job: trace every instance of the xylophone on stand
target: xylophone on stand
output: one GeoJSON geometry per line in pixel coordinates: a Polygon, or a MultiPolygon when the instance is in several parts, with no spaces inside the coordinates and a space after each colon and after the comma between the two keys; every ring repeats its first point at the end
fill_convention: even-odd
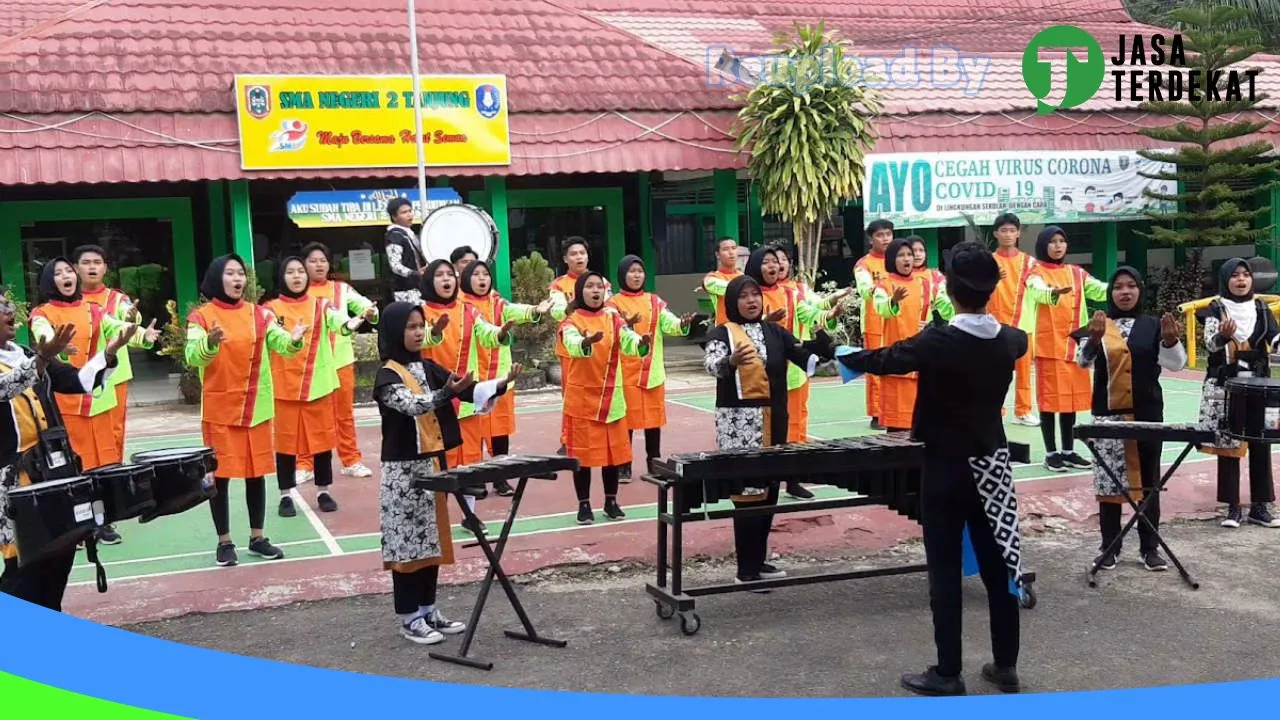
{"type": "Polygon", "coordinates": [[[1104,439],[1154,443],[1181,442],[1186,444],[1180,455],[1158,481],[1156,487],[1142,487],[1143,499],[1140,504],[1134,501],[1132,491],[1124,493],[1123,497],[1133,510],[1133,515],[1120,533],[1092,564],[1086,576],[1088,587],[1097,587],[1096,576],[1103,558],[1122,543],[1125,536],[1140,522],[1144,523],[1152,532],[1179,572],[1183,580],[1194,589],[1199,589],[1199,583],[1194,581],[1177,557],[1143,513],[1157,493],[1164,492],[1167,484],[1186,457],[1197,445],[1214,442],[1215,434],[1197,424],[1129,421],[1096,423],[1077,425],[1074,430],[1074,437],[1083,441],[1094,456],[1096,465],[1120,487],[1129,488],[1129,483],[1121,481],[1117,470],[1107,464],[1096,446],[1096,441],[1104,439]]]}
{"type": "Polygon", "coordinates": [[[141,523],[149,523],[161,517],[183,513],[203,503],[216,493],[212,475],[217,465],[214,451],[203,446],[134,453],[129,464],[113,464],[81,473],[78,456],[68,450],[59,451],[64,462],[46,475],[49,479],[9,491],[7,514],[13,522],[19,565],[28,564],[84,543],[89,561],[96,566],[96,585],[100,594],[107,591],[106,572],[99,560],[93,534],[101,526],[136,519],[141,523]]]}
{"type": "Polygon", "coordinates": [[[555,480],[560,471],[576,471],[580,463],[575,459],[557,455],[505,455],[491,458],[480,462],[441,471],[415,481],[415,487],[421,490],[449,494],[455,497],[465,519],[473,523],[480,522],[466,502],[467,496],[500,480],[517,481],[507,517],[495,545],[491,545],[484,533],[476,536],[476,543],[485,555],[489,567],[482,582],[457,654],[430,652],[430,658],[490,671],[494,663],[470,658],[468,654],[495,576],[524,628],[524,632],[504,631],[507,637],[558,648],[567,647],[566,641],[540,636],[533,626],[500,562],[529,479],[555,480]]]}
{"type": "Polygon", "coordinates": [[[920,572],[927,570],[925,565],[806,575],[750,582],[684,587],[683,558],[684,525],[689,522],[773,513],[777,514],[870,505],[885,505],[903,515],[917,520],[924,445],[897,435],[876,435],[838,440],[798,443],[748,450],[679,454],[665,459],[650,458],[649,473],[642,478],[658,487],[657,582],[645,584],[647,593],[654,598],[658,617],[668,620],[679,613],[682,633],[693,636],[700,628],[700,618],[694,611],[694,597],[796,585],[920,572]],[[721,501],[748,488],[794,479],[805,483],[835,486],[858,494],[843,498],[780,504],[763,508],[752,507],[694,512],[696,508],[721,501]]]}

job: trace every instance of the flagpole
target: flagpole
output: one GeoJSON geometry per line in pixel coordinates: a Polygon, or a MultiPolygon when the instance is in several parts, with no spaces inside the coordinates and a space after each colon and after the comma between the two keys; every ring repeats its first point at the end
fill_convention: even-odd
{"type": "MultiPolygon", "coordinates": [[[[417,154],[419,199],[424,222],[427,210],[426,170],[425,165],[425,145],[423,137],[423,127],[421,101],[422,95],[416,20],[416,0],[408,0],[409,35],[410,41],[412,86],[412,104],[414,113],[417,154]]],[[[423,248],[424,257],[427,251],[423,248]]]]}

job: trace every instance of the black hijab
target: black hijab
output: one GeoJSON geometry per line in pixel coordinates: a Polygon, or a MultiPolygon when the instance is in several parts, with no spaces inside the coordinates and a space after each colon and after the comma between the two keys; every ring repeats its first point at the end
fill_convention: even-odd
{"type": "Polygon", "coordinates": [[[899,272],[897,268],[897,258],[899,253],[905,248],[911,251],[911,242],[910,238],[895,238],[888,246],[885,253],[885,267],[887,272],[902,277],[910,278],[915,269],[914,264],[914,256],[911,261],[912,265],[912,272],[905,275],[899,272]]]}
{"type": "Polygon", "coordinates": [[[574,288],[574,300],[569,304],[568,309],[569,313],[577,309],[583,309],[594,312],[596,310],[603,309],[604,305],[602,301],[601,308],[593,309],[587,307],[583,299],[583,292],[587,279],[591,277],[597,277],[604,281],[606,280],[603,275],[595,271],[588,269],[576,280],[574,288]]]}
{"type": "Polygon", "coordinates": [[[728,321],[740,324],[761,322],[763,318],[763,301],[761,307],[761,315],[753,319],[747,319],[740,313],[738,305],[739,297],[746,288],[753,287],[760,290],[760,283],[751,276],[745,274],[734,278],[729,282],[724,295],[725,311],[728,321]]]}
{"type": "Polygon", "coordinates": [[[436,292],[434,281],[435,273],[440,265],[446,265],[452,268],[452,263],[445,259],[437,259],[429,264],[422,275],[420,292],[423,299],[428,302],[441,305],[448,305],[456,300],[461,284],[456,282],[453,297],[443,298],[436,292]]]}
{"type": "MultiPolygon", "coordinates": [[[[410,351],[405,346],[404,336],[406,327],[411,315],[416,312],[422,318],[422,310],[417,304],[404,302],[393,302],[381,313],[378,329],[378,346],[380,361],[394,361],[406,366],[422,359],[421,354],[410,351]]],[[[430,332],[430,328],[425,328],[425,332],[430,332]]]]}
{"type": "Polygon", "coordinates": [[[1244,259],[1238,257],[1234,257],[1227,260],[1219,267],[1219,291],[1222,298],[1238,302],[1247,302],[1253,299],[1254,293],[1251,284],[1249,292],[1245,295],[1233,295],[1229,288],[1229,282],[1231,277],[1238,268],[1243,265],[1252,273],[1252,269],[1244,259]]]}
{"type": "Polygon", "coordinates": [[[1108,305],[1107,314],[1110,319],[1127,318],[1136,318],[1142,315],[1143,305],[1145,297],[1145,287],[1143,279],[1136,269],[1129,266],[1120,266],[1113,274],[1108,282],[1107,301],[1108,305]],[[1127,275],[1133,279],[1138,287],[1139,293],[1137,302],[1131,311],[1122,311],[1114,304],[1113,293],[1116,281],[1121,275],[1127,275]]]}
{"type": "Polygon", "coordinates": [[[633,290],[628,287],[626,278],[629,271],[633,265],[638,264],[643,268],[644,264],[641,258],[635,255],[627,255],[622,259],[617,268],[616,277],[620,292],[643,292],[644,289],[643,284],[638,290],[633,290]]]}
{"type": "Polygon", "coordinates": [[[278,296],[285,298],[296,300],[307,295],[309,286],[311,281],[308,274],[307,283],[301,292],[294,292],[288,289],[285,279],[286,271],[289,264],[295,261],[302,265],[304,272],[307,270],[305,261],[301,257],[295,256],[287,256],[281,260],[277,268],[276,286],[278,296]]]}
{"type": "Polygon", "coordinates": [[[59,263],[65,263],[71,268],[73,273],[76,273],[75,265],[66,258],[60,256],[51,260],[44,265],[40,278],[39,289],[45,301],[57,301],[71,303],[77,302],[82,299],[81,282],[77,273],[77,278],[75,287],[71,296],[64,296],[58,288],[54,279],[56,267],[59,263]]]}
{"type": "Polygon", "coordinates": [[[474,272],[479,267],[484,267],[491,277],[490,292],[493,292],[492,273],[486,262],[480,260],[476,260],[469,264],[462,272],[459,282],[459,289],[463,292],[476,297],[483,297],[474,291],[474,272]]]}
{"type": "Polygon", "coordinates": [[[1048,247],[1051,240],[1058,235],[1062,235],[1065,240],[1068,235],[1058,226],[1052,225],[1045,228],[1038,234],[1035,249],[1035,256],[1036,260],[1043,263],[1058,264],[1062,264],[1065,259],[1065,254],[1062,259],[1058,260],[1051,259],[1048,254],[1048,247]]]}
{"type": "Polygon", "coordinates": [[[770,246],[766,246],[758,249],[752,252],[745,265],[744,272],[745,276],[752,278],[758,286],[762,289],[773,286],[766,283],[763,277],[762,270],[764,260],[766,255],[774,254],[776,259],[776,250],[770,246]]]}
{"type": "Polygon", "coordinates": [[[203,296],[211,300],[217,300],[230,305],[235,305],[241,301],[231,298],[226,292],[223,281],[223,273],[228,262],[233,260],[239,263],[245,270],[247,275],[248,269],[242,258],[238,255],[233,253],[215,258],[207,269],[199,290],[203,296]]]}

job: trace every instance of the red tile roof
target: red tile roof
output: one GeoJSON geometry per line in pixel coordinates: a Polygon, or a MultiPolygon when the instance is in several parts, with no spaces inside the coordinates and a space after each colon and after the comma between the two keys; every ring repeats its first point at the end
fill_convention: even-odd
{"type": "MultiPolygon", "coordinates": [[[[438,174],[524,174],[737,168],[743,164],[726,132],[734,119],[726,89],[709,87],[710,65],[721,48],[744,54],[768,52],[773,33],[821,17],[852,40],[863,55],[895,55],[905,46],[949,45],[964,51],[986,51],[992,63],[976,93],[930,85],[888,88],[890,116],[881,122],[877,151],[1151,147],[1135,128],[1150,121],[1101,93],[1082,112],[1037,118],[1020,74],[1020,49],[1038,29],[1057,22],[1075,23],[1101,36],[1150,30],[1131,21],[1118,0],[923,0],[919,2],[780,0],[432,0],[419,4],[419,34],[424,73],[505,73],[509,82],[513,162],[509,168],[432,168],[438,174]]],[[[21,8],[0,9],[0,108],[0,172],[0,184],[308,177],[401,177],[413,170],[245,173],[239,169],[231,78],[237,73],[407,73],[408,57],[403,0],[110,0],[24,0],[21,8]]],[[[1280,68],[1261,75],[1261,88],[1280,98],[1280,68]]]]}
{"type": "MultiPolygon", "coordinates": [[[[415,169],[245,172],[241,170],[235,116],[227,114],[147,114],[0,116],[0,181],[0,185],[69,183],[156,182],[232,179],[404,177],[415,175],[415,169]]],[[[732,123],[733,113],[703,115],[695,112],[630,113],[511,114],[512,164],[501,168],[430,168],[431,174],[458,176],[485,174],[517,175],[692,170],[697,171],[740,167],[742,163],[724,129],[732,123]]]]}
{"type": "MultiPolygon", "coordinates": [[[[28,113],[107,112],[234,112],[233,76],[238,73],[403,74],[410,72],[404,0],[114,0],[89,8],[28,38],[0,45],[0,66],[11,64],[14,72],[0,74],[0,111],[28,113]]],[[[425,73],[504,73],[508,77],[511,112],[547,112],[710,109],[732,107],[724,93],[709,89],[701,69],[666,52],[655,49],[604,23],[542,0],[432,0],[419,3],[418,17],[421,69],[425,73]]]]}

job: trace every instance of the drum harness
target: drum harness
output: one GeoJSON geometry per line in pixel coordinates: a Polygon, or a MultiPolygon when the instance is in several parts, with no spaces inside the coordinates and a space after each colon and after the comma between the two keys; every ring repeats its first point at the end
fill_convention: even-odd
{"type": "MultiPolygon", "coordinates": [[[[52,384],[46,374],[38,380],[44,387],[36,393],[46,421],[44,429],[37,426],[37,442],[29,449],[20,454],[17,464],[19,469],[27,473],[34,484],[80,476],[80,458],[73,450],[59,409],[56,404],[49,403],[46,398],[52,395],[52,384]]],[[[86,557],[96,568],[96,585],[99,593],[107,592],[107,580],[105,570],[99,558],[96,535],[92,533],[85,541],[86,557]]],[[[33,419],[38,417],[35,406],[24,392],[21,396],[28,405],[33,419]]],[[[100,515],[100,502],[95,502],[95,516],[100,515]]]]}

